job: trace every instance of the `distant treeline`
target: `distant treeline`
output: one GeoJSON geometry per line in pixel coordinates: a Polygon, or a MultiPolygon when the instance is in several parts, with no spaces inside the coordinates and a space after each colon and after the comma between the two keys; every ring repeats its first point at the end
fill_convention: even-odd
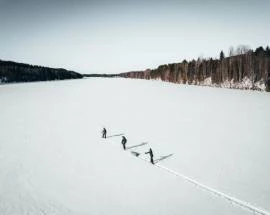
{"type": "Polygon", "coordinates": [[[57,68],[57,69],[45,67],[26,64],[22,63],[18,63],[10,61],[4,61],[0,60],[0,82],[4,83],[23,82],[44,81],[55,80],[74,79],[83,78],[83,75],[80,74],[75,72],[66,70],[61,68],[57,68]]]}
{"type": "Polygon", "coordinates": [[[143,79],[158,79],[169,82],[185,84],[201,85],[221,87],[245,89],[263,90],[270,91],[270,50],[268,46],[266,48],[260,47],[254,51],[245,46],[240,46],[235,50],[230,48],[228,57],[225,56],[223,51],[220,52],[220,59],[206,59],[200,58],[188,62],[184,60],[180,63],[175,63],[162,65],[155,69],[148,69],[144,71],[129,72],[120,74],[121,77],[143,79]]]}
{"type": "Polygon", "coordinates": [[[107,78],[120,77],[120,75],[118,74],[83,74],[84,77],[102,77],[107,78]]]}

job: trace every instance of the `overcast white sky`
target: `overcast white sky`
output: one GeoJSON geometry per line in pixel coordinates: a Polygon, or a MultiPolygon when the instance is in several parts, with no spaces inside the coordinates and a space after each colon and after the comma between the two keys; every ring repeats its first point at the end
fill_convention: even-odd
{"type": "Polygon", "coordinates": [[[53,67],[62,67],[84,73],[115,73],[152,68],[165,63],[179,62],[185,59],[189,60],[200,56],[209,57],[217,57],[222,49],[227,53],[228,47],[243,44],[248,45],[253,49],[259,46],[265,46],[270,44],[270,0],[264,0],[172,0],[150,0],[124,1],[92,0],[94,1],[77,0],[0,0],[0,59],[10,60],[53,67]]]}

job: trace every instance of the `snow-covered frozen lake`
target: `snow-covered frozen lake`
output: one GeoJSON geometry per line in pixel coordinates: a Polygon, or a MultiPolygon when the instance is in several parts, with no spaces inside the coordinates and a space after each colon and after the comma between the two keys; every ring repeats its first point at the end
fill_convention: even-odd
{"type": "Polygon", "coordinates": [[[186,181],[131,155],[130,150],[124,151],[121,145],[121,134],[126,135],[128,147],[147,142],[146,146],[131,149],[141,153],[152,147],[155,158],[173,153],[171,157],[158,163],[212,188],[249,203],[266,211],[270,212],[270,143],[269,139],[270,123],[270,93],[178,85],[155,81],[116,79],[102,79],[94,78],[79,80],[2,85],[0,91],[0,215],[44,214],[114,215],[166,215],[170,214],[201,215],[239,215],[252,213],[204,190],[186,181]],[[110,138],[100,139],[103,126],[107,128],[110,138]]]}

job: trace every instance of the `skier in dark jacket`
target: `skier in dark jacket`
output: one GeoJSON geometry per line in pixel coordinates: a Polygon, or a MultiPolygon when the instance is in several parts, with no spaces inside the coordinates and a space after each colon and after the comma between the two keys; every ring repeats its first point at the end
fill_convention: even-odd
{"type": "Polygon", "coordinates": [[[123,146],[123,149],[126,150],[126,144],[127,140],[125,136],[122,136],[122,141],[121,142],[123,146]]]}
{"type": "Polygon", "coordinates": [[[102,138],[106,138],[107,130],[104,128],[103,127],[102,134],[102,138]]]}
{"type": "Polygon", "coordinates": [[[150,156],[150,161],[153,165],[154,163],[153,156],[153,152],[151,148],[150,148],[148,152],[145,152],[145,154],[149,154],[150,156]]]}

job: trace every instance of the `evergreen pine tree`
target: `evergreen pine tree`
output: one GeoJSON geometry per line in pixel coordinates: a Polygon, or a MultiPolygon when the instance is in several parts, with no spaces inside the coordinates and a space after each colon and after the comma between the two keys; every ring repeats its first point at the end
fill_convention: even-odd
{"type": "Polygon", "coordinates": [[[225,57],[224,52],[222,50],[220,53],[220,60],[223,60],[225,57]]]}

